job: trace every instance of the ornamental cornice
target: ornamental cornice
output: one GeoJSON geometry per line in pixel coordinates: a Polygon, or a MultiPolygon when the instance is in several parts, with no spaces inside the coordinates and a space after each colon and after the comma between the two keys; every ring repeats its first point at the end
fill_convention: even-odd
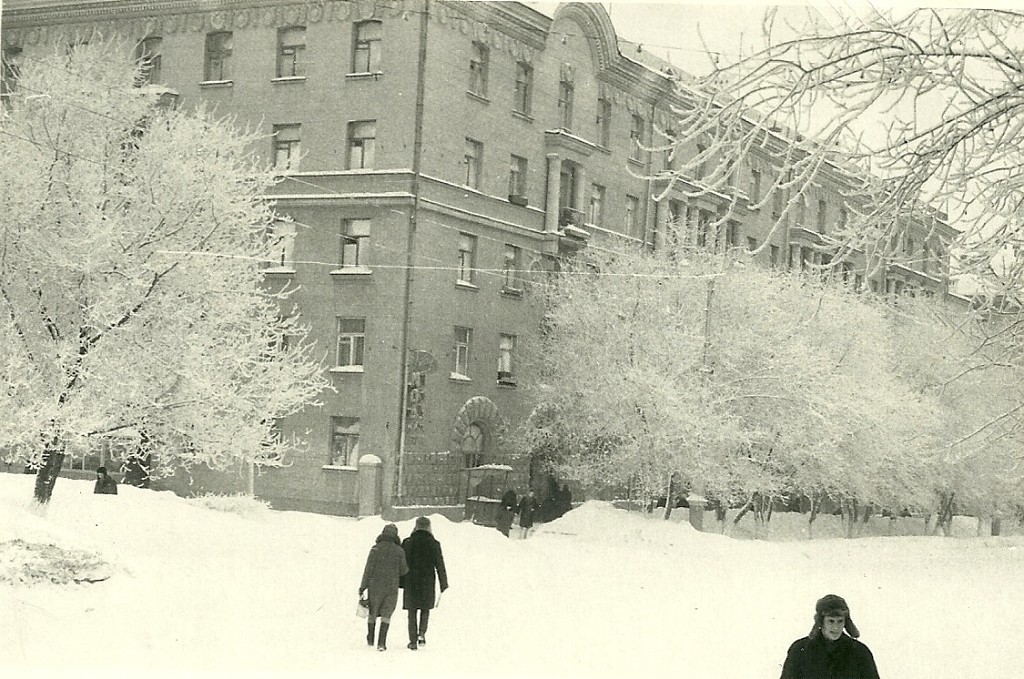
{"type": "Polygon", "coordinates": [[[3,38],[5,43],[16,46],[44,44],[63,39],[90,39],[94,37],[137,37],[141,35],[164,35],[188,32],[202,33],[221,30],[240,30],[314,24],[326,21],[341,22],[390,18],[408,18],[412,13],[421,11],[422,0],[332,0],[320,2],[283,2],[271,0],[206,0],[154,0],[139,2],[121,1],[62,3],[58,4],[21,2],[5,9],[3,38]]]}

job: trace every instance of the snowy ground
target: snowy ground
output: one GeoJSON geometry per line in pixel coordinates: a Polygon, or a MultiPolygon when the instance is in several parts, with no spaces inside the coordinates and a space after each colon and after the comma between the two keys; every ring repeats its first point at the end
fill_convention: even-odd
{"type": "MultiPolygon", "coordinates": [[[[258,512],[247,517],[206,508],[169,494],[121,487],[119,496],[93,496],[90,482],[59,479],[46,519],[27,512],[33,476],[0,474],[0,544],[16,539],[94,550],[112,564],[109,579],[92,585],[0,585],[0,675],[95,675],[132,670],[167,676],[198,675],[293,676],[297,674],[390,677],[615,677],[658,676],[742,679],[777,676],[788,644],[809,631],[815,599],[830,591],[844,595],[885,679],[1008,678],[1021,675],[1024,647],[1016,641],[1024,618],[1020,582],[1024,567],[1024,537],[991,538],[888,537],[768,542],[697,533],[684,523],[651,520],[598,503],[587,503],[523,541],[506,539],[494,530],[433,517],[434,531],[444,548],[452,586],[433,615],[426,649],[407,651],[404,620],[397,615],[386,654],[366,647],[364,621],[355,617],[356,591],[366,553],[384,523],[378,517],[359,520],[289,512],[258,512]]],[[[409,520],[398,525],[403,538],[413,527],[409,520]]]]}

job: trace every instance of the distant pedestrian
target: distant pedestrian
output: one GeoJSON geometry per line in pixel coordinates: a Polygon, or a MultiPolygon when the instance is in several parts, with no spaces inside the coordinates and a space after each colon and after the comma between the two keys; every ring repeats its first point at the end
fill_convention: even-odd
{"type": "Polygon", "coordinates": [[[563,516],[572,509],[572,495],[567,484],[563,484],[561,488],[555,495],[555,501],[556,513],[555,518],[559,518],[563,516]]]}
{"type": "Polygon", "coordinates": [[[815,609],[814,624],[809,635],[793,643],[788,650],[780,679],[879,679],[879,675],[871,652],[866,645],[856,639],[860,634],[850,616],[849,608],[842,597],[831,594],[818,600],[815,609]]]}
{"type": "Polygon", "coordinates": [[[496,528],[508,538],[514,517],[518,507],[516,494],[514,490],[510,488],[502,495],[497,512],[496,523],[496,528]]]}
{"type": "Polygon", "coordinates": [[[442,593],[448,589],[448,579],[440,542],[433,537],[430,519],[423,516],[417,518],[413,532],[402,544],[409,566],[409,571],[404,581],[403,608],[408,611],[409,650],[414,650],[426,644],[425,636],[429,622],[430,610],[434,608],[439,598],[435,593],[435,574],[442,593]]]}
{"type": "Polygon", "coordinates": [[[96,481],[94,487],[94,494],[117,494],[117,483],[115,479],[109,475],[105,467],[101,466],[96,469],[96,481]]]}
{"type": "Polygon", "coordinates": [[[522,531],[522,538],[527,539],[530,530],[534,524],[535,513],[537,509],[537,503],[534,491],[530,490],[527,496],[522,499],[519,506],[519,524],[522,531]]]}
{"type": "Polygon", "coordinates": [[[398,592],[401,580],[409,571],[404,551],[401,546],[397,526],[393,524],[387,524],[376,539],[375,544],[369,551],[359,590],[360,598],[368,589],[369,600],[367,644],[373,646],[377,617],[382,618],[377,641],[377,651],[385,651],[390,619],[397,606],[398,592]]]}

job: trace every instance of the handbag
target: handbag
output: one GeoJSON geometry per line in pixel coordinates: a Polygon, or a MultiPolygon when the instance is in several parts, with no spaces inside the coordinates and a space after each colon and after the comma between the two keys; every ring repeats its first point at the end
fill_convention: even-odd
{"type": "Polygon", "coordinates": [[[369,603],[368,595],[365,591],[360,597],[357,603],[356,613],[357,617],[364,618],[368,618],[369,608],[369,603]]]}

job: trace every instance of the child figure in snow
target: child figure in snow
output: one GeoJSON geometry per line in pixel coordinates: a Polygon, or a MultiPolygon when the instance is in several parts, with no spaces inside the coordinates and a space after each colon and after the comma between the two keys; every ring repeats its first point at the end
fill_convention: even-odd
{"type": "Polygon", "coordinates": [[[396,524],[387,524],[369,552],[363,574],[359,590],[360,597],[368,589],[369,603],[367,644],[373,646],[376,623],[376,618],[381,617],[381,622],[377,644],[377,651],[385,651],[390,619],[397,606],[398,591],[401,580],[409,571],[396,524]]]}
{"type": "Polygon", "coordinates": [[[526,539],[534,524],[535,514],[537,510],[537,503],[534,491],[530,490],[527,496],[522,499],[519,506],[519,524],[522,530],[522,539],[526,539]]]}
{"type": "Polygon", "coordinates": [[[117,494],[117,483],[115,479],[109,475],[105,467],[101,466],[96,469],[96,481],[94,487],[94,494],[117,494]]]}
{"type": "Polygon", "coordinates": [[[879,675],[871,652],[866,645],[856,639],[860,633],[850,617],[849,609],[844,599],[831,593],[818,600],[815,609],[814,624],[809,635],[793,643],[789,648],[780,679],[879,679],[879,675]]]}

